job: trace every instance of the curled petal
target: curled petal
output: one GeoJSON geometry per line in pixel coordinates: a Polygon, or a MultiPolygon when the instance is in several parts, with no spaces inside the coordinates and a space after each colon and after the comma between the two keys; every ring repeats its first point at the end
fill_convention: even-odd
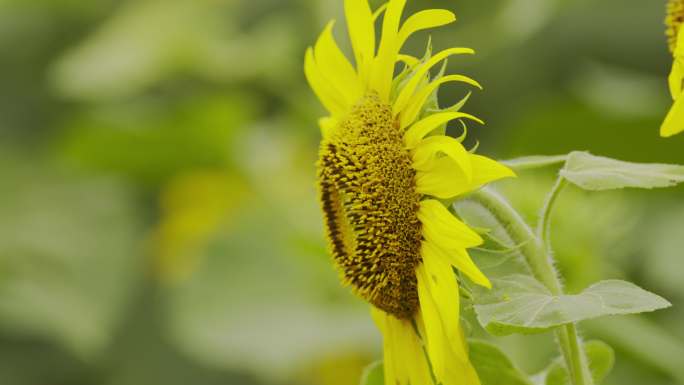
{"type": "Polygon", "coordinates": [[[417,122],[407,129],[404,135],[404,140],[405,144],[409,149],[413,148],[419,144],[421,139],[422,139],[429,133],[452,120],[462,118],[473,120],[481,124],[485,123],[478,118],[468,114],[460,112],[445,112],[443,113],[437,113],[429,116],[417,122]]]}
{"type": "Polygon", "coordinates": [[[401,54],[397,56],[397,61],[404,63],[407,67],[412,68],[416,66],[420,61],[418,58],[408,55],[401,54]]]}
{"type": "Polygon", "coordinates": [[[379,17],[387,8],[388,3],[384,3],[374,11],[372,16],[373,20],[374,23],[379,17]]]}
{"type": "Polygon", "coordinates": [[[413,152],[413,168],[417,170],[425,171],[429,170],[431,165],[439,153],[443,153],[452,159],[458,165],[468,181],[472,180],[472,168],[469,153],[458,140],[447,136],[433,136],[425,139],[419,144],[413,152]]]}
{"type": "Polygon", "coordinates": [[[466,83],[481,89],[483,88],[478,82],[471,78],[461,75],[447,75],[449,76],[444,76],[430,83],[419,91],[413,96],[404,110],[400,112],[400,123],[401,128],[405,128],[414,122],[427,100],[442,84],[449,82],[461,82],[466,83]]]}
{"type": "Polygon", "coordinates": [[[405,108],[415,91],[430,69],[443,60],[452,55],[465,54],[474,54],[474,50],[467,48],[451,48],[442,51],[433,56],[416,70],[411,79],[400,92],[394,104],[393,109],[394,114],[396,115],[405,108]]]}
{"type": "Polygon", "coordinates": [[[401,48],[409,37],[414,33],[421,30],[438,27],[444,25],[454,22],[456,19],[455,15],[450,11],[441,9],[432,9],[421,11],[409,17],[402,26],[399,32],[398,39],[399,48],[401,48]]]}

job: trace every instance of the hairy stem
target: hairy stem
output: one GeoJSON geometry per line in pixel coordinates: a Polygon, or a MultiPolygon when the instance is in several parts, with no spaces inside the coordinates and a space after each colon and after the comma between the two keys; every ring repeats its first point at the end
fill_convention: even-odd
{"type": "MultiPolygon", "coordinates": [[[[537,237],[544,246],[547,257],[552,262],[552,250],[550,238],[550,233],[551,223],[550,218],[553,207],[560,193],[567,183],[564,178],[560,177],[559,176],[551,191],[548,195],[541,211],[537,231],[537,237]]],[[[553,274],[557,277],[557,274],[553,274]]]]}
{"type": "Polygon", "coordinates": [[[517,211],[499,194],[488,188],[484,188],[470,195],[469,198],[477,202],[484,207],[495,216],[498,222],[502,224],[513,241],[517,244],[521,244],[520,251],[522,253],[536,278],[546,286],[554,295],[558,295],[562,293],[562,287],[551,262],[547,258],[546,251],[543,244],[517,211]]]}
{"type": "MultiPolygon", "coordinates": [[[[535,277],[546,286],[553,295],[563,295],[563,290],[561,281],[554,267],[553,255],[550,243],[550,215],[554,204],[565,184],[563,179],[559,178],[546,200],[541,213],[536,235],[515,209],[500,195],[490,189],[485,188],[471,195],[471,199],[488,209],[505,228],[508,234],[514,242],[522,244],[520,251],[525,258],[535,277]]],[[[559,328],[555,331],[560,350],[565,362],[573,385],[593,385],[593,381],[586,356],[575,324],[569,324],[559,328]]]]}
{"type": "MultiPolygon", "coordinates": [[[[575,324],[571,323],[564,326],[556,331],[556,336],[559,341],[565,362],[573,384],[576,385],[593,385],[593,379],[588,365],[588,361],[575,324]]],[[[557,283],[560,290],[559,294],[563,293],[562,288],[558,274],[553,267],[553,249],[551,243],[551,216],[554,205],[561,192],[567,183],[563,177],[559,176],[551,191],[548,195],[541,211],[537,228],[537,239],[539,239],[543,248],[548,263],[554,272],[553,277],[557,283]]]]}

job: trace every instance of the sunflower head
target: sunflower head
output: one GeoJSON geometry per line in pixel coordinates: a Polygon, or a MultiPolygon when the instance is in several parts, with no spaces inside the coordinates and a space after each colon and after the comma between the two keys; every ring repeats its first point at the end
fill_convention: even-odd
{"type": "MultiPolygon", "coordinates": [[[[450,108],[440,109],[436,101],[439,87],[448,83],[463,83],[481,89],[475,80],[463,75],[445,75],[446,61],[449,56],[474,54],[471,48],[450,48],[432,55],[430,47],[422,58],[401,54],[400,50],[409,36],[418,31],[451,23],[456,19],[451,11],[431,9],[414,14],[401,23],[405,0],[392,0],[372,13],[367,0],[346,0],[344,4],[355,65],[340,50],[333,36],[334,20],[327,24],[314,46],[307,50],[305,58],[305,74],[312,88],[329,113],[319,121],[323,137],[319,151],[318,172],[319,193],[331,252],[344,282],[350,285],[357,294],[379,309],[399,319],[411,320],[420,306],[416,270],[423,261],[423,245],[428,237],[445,237],[426,225],[425,206],[442,213],[440,209],[424,203],[430,198],[449,199],[478,187],[487,182],[512,174],[509,170],[495,162],[467,151],[461,143],[464,137],[457,139],[444,135],[444,127],[450,121],[459,120],[465,129],[465,120],[483,123],[480,119],[460,111],[467,97],[450,108]],[[381,39],[376,43],[375,20],[383,16],[381,39]],[[441,63],[443,68],[435,76],[430,72],[441,63]],[[403,69],[395,73],[398,63],[403,69]]],[[[459,246],[470,247],[482,240],[467,228],[467,241],[459,246]]],[[[445,224],[450,219],[437,218],[445,224]]]]}
{"type": "Polygon", "coordinates": [[[672,107],[666,116],[661,126],[660,131],[661,136],[668,137],[684,131],[684,99],[681,95],[684,84],[684,32],[682,32],[682,23],[684,23],[684,0],[669,0],[667,7],[666,26],[666,34],[668,38],[669,48],[673,56],[673,62],[671,71],[668,78],[669,89],[674,103],[672,107]]]}
{"type": "Polygon", "coordinates": [[[481,243],[481,237],[453,215],[441,200],[450,200],[494,180],[514,175],[509,169],[490,159],[467,150],[462,145],[468,121],[483,123],[480,119],[461,111],[469,95],[450,107],[440,108],[436,94],[442,85],[461,83],[481,89],[476,81],[464,75],[446,74],[446,59],[451,56],[474,54],[473,49],[457,47],[432,54],[431,49],[421,58],[399,53],[405,42],[414,32],[454,22],[455,16],[450,11],[434,9],[419,12],[401,21],[406,0],[391,0],[373,13],[366,0],[345,0],[344,4],[354,64],[342,53],[333,37],[334,21],[327,24],[314,46],[306,50],[305,74],[314,92],[328,112],[319,122],[323,138],[320,145],[318,167],[319,194],[330,249],[343,281],[351,286],[355,293],[373,305],[373,316],[385,339],[385,384],[390,385],[421,385],[432,383],[432,375],[443,385],[479,385],[477,374],[469,361],[460,325],[458,284],[452,269],[457,268],[474,282],[489,287],[490,283],[473,262],[466,250],[481,243]],[[465,131],[459,139],[445,135],[445,124],[458,120],[465,131]],[[380,41],[376,43],[375,20],[383,17],[380,41]]]}
{"type": "Polygon", "coordinates": [[[667,12],[665,21],[666,29],[666,34],[668,41],[669,51],[674,54],[676,46],[678,34],[684,21],[684,0],[669,0],[667,6],[667,12]]]}

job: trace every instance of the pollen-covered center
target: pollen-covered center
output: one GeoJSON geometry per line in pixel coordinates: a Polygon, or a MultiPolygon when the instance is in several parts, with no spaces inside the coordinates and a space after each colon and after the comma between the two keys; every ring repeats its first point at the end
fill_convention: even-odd
{"type": "Polygon", "coordinates": [[[677,37],[681,27],[684,22],[684,0],[669,0],[667,7],[667,14],[665,22],[666,26],[666,34],[668,41],[670,52],[674,53],[676,45],[677,37]]]}
{"type": "Polygon", "coordinates": [[[376,94],[370,94],[361,100],[352,110],[346,120],[341,122],[330,139],[323,141],[321,146],[318,171],[320,193],[327,230],[334,258],[346,282],[352,285],[356,293],[380,309],[403,319],[411,318],[418,307],[418,299],[415,269],[420,260],[421,226],[417,216],[420,196],[415,192],[415,176],[409,152],[405,149],[398,123],[393,119],[391,107],[381,102],[376,94]]]}

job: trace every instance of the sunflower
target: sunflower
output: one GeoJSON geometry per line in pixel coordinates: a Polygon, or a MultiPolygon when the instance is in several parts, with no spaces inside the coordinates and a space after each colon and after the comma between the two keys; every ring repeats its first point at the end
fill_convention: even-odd
{"type": "Polygon", "coordinates": [[[420,11],[400,23],[406,0],[390,0],[373,13],[367,0],[345,0],[344,7],[355,66],[343,54],[333,37],[334,20],[327,24],[314,46],[308,49],[305,56],[305,75],[312,89],[330,114],[319,120],[322,135],[318,165],[318,186],[330,250],[343,281],[359,296],[371,304],[373,318],[383,334],[385,380],[387,385],[427,385],[436,382],[445,385],[479,384],[478,376],[469,360],[459,315],[459,289],[454,267],[478,285],[490,287],[490,283],[469,257],[467,249],[483,243],[481,237],[452,214],[444,203],[494,180],[514,175],[511,170],[486,157],[464,149],[465,121],[483,122],[476,117],[460,111],[467,98],[448,108],[438,109],[435,95],[441,85],[458,81],[481,89],[475,80],[462,75],[444,75],[446,57],[475,53],[470,48],[450,48],[432,55],[430,48],[422,59],[400,53],[402,46],[413,33],[453,22],[456,18],[451,11],[436,9],[420,11]],[[464,135],[458,139],[445,135],[445,124],[458,119],[464,127],[464,135]],[[376,45],[375,22],[383,14],[381,41],[376,45]],[[441,63],[443,69],[433,77],[430,71],[441,63]],[[394,73],[398,65],[404,69],[394,73]]]}
{"type": "Polygon", "coordinates": [[[679,97],[682,93],[682,85],[684,78],[684,33],[681,27],[684,22],[684,0],[669,0],[667,7],[667,15],[665,23],[667,27],[666,34],[668,38],[669,48],[673,56],[673,63],[669,79],[669,87],[674,103],[662,124],[660,134],[664,137],[668,137],[676,134],[684,130],[684,97],[679,97]]]}

